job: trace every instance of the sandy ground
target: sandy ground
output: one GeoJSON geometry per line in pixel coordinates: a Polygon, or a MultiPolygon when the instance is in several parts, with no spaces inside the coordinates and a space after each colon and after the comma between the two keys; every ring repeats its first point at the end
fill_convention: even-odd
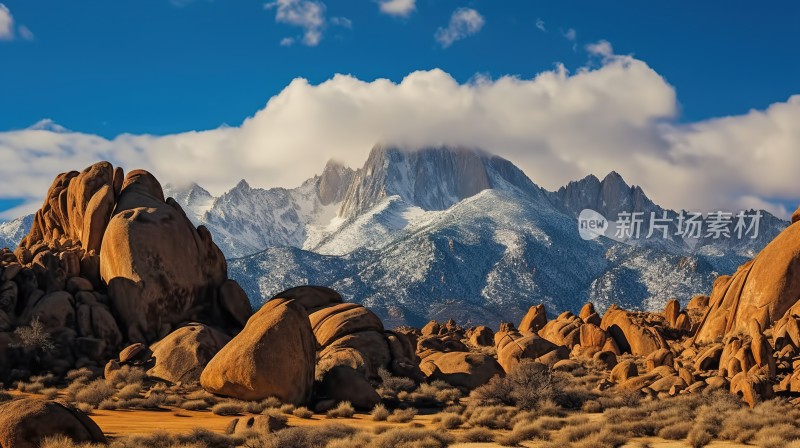
{"type": "MultiPolygon", "coordinates": [[[[115,437],[142,434],[148,434],[161,430],[174,434],[187,433],[196,428],[202,428],[223,434],[230,421],[238,416],[220,416],[207,411],[191,411],[173,408],[158,411],[142,410],[116,410],[112,411],[96,410],[90,416],[108,437],[115,437]]],[[[410,423],[373,422],[368,414],[357,414],[353,418],[329,420],[323,415],[316,415],[310,419],[302,419],[288,414],[288,424],[292,426],[302,426],[323,425],[335,422],[365,429],[371,429],[377,426],[407,427],[410,423]]],[[[631,448],[638,447],[644,442],[652,448],[686,448],[691,446],[684,441],[671,441],[655,437],[634,439],[623,446],[631,448]]],[[[438,428],[432,422],[436,414],[421,414],[414,417],[413,422],[431,428],[438,428]]],[[[452,445],[453,448],[500,448],[501,445],[494,443],[460,443],[452,445]]],[[[716,441],[706,446],[710,448],[731,448],[752,446],[730,442],[716,441]]],[[[545,443],[525,442],[523,446],[533,448],[541,447],[545,443]]],[[[590,420],[601,419],[601,414],[587,414],[590,420]]],[[[28,396],[29,394],[10,391],[14,395],[20,397],[28,396]]],[[[449,431],[457,437],[461,430],[449,431]]]]}
{"type": "MultiPolygon", "coordinates": [[[[91,416],[109,437],[151,433],[157,430],[162,430],[172,433],[184,433],[198,427],[222,433],[234,416],[219,416],[207,411],[189,411],[177,409],[161,411],[131,411],[127,410],[111,411],[97,411],[91,416]]],[[[372,421],[368,415],[357,415],[352,418],[331,420],[317,414],[311,419],[302,419],[289,415],[289,425],[296,426],[323,425],[335,422],[366,429],[374,428],[376,426],[408,426],[408,424],[377,422],[372,421]]],[[[653,437],[636,439],[628,443],[625,447],[637,447],[639,442],[647,442],[651,448],[683,448],[691,446],[684,441],[670,441],[653,437]]],[[[493,443],[464,443],[452,445],[456,448],[496,448],[501,446],[493,443]]],[[[431,422],[435,415],[418,415],[412,421],[433,428],[437,427],[431,422]]],[[[727,442],[714,442],[706,446],[710,448],[728,448],[749,446],[727,442]]],[[[544,443],[529,442],[522,445],[532,448],[542,446],[544,443]]],[[[460,431],[451,431],[456,436],[460,431]]],[[[600,414],[594,414],[596,419],[600,414]]]]}

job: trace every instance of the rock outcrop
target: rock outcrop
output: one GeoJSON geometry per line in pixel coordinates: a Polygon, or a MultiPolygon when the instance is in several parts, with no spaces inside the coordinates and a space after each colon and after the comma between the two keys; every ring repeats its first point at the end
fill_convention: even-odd
{"type": "Polygon", "coordinates": [[[228,279],[226,262],[206,229],[194,227],[175,201],[164,197],[160,183],[149,172],[138,170],[124,176],[123,169],[101,161],[80,172],[74,171],[57,175],[41,208],[35,215],[31,229],[13,253],[0,249],[0,344],[7,361],[0,363],[0,380],[24,378],[40,371],[62,374],[77,366],[101,367],[127,342],[155,343],[186,322],[199,322],[232,335],[242,328],[252,313],[249,300],[236,282],[228,279]],[[21,328],[43,335],[34,343],[23,342],[15,331],[21,328]]]}
{"type": "Polygon", "coordinates": [[[106,439],[99,427],[86,415],[75,409],[57,402],[26,398],[9,402],[0,406],[0,447],[7,448],[38,448],[41,442],[50,437],[57,436],[64,436],[75,442],[106,443],[106,439]]]}
{"type": "Polygon", "coordinates": [[[244,329],[217,353],[202,372],[200,382],[204,389],[215,394],[245,400],[260,400],[270,397],[275,397],[286,403],[299,405],[307,403],[311,397],[316,355],[316,343],[306,310],[298,300],[277,298],[268,301],[248,322],[244,329]]]}
{"type": "Polygon", "coordinates": [[[699,343],[705,343],[719,340],[728,333],[747,332],[753,321],[763,329],[767,328],[782,317],[800,299],[800,225],[795,222],[782,232],[761,251],[756,257],[744,264],[731,276],[722,276],[715,281],[710,300],[710,306],[693,340],[699,343]]]}

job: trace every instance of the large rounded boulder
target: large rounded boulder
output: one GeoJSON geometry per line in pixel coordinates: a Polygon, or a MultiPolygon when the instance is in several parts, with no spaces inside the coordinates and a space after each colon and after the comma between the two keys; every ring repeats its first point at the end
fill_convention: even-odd
{"type": "Polygon", "coordinates": [[[0,406],[0,448],[37,448],[44,439],[55,436],[65,436],[75,442],[106,443],[106,439],[100,429],[88,416],[77,410],[59,403],[37,399],[19,399],[0,406]]]}
{"type": "Polygon", "coordinates": [[[204,227],[195,228],[177,203],[173,200],[165,201],[161,186],[154,176],[145,171],[137,170],[129,173],[125,180],[113,215],[103,237],[100,258],[100,271],[102,279],[107,283],[113,309],[121,322],[125,335],[131,342],[151,342],[166,336],[177,323],[200,320],[201,314],[211,312],[216,299],[217,290],[227,279],[227,266],[221,252],[213,242],[209,233],[204,227]]]}
{"type": "Polygon", "coordinates": [[[197,323],[192,323],[178,329],[150,347],[153,367],[147,371],[149,376],[162,379],[174,383],[197,383],[204,368],[217,353],[231,340],[230,336],[209,326],[197,323]]]}
{"type": "Polygon", "coordinates": [[[247,323],[243,330],[218,352],[202,372],[200,381],[203,388],[214,394],[245,400],[260,400],[273,396],[284,402],[298,405],[307,403],[311,395],[314,379],[316,351],[316,344],[306,309],[295,300],[278,298],[268,301],[247,323]]]}
{"type": "Polygon", "coordinates": [[[766,328],[779,319],[797,303],[800,293],[800,224],[794,222],[776,237],[753,259],[745,263],[731,276],[722,276],[715,282],[710,300],[710,306],[695,335],[695,342],[703,343],[715,341],[730,333],[747,332],[753,321],[757,322],[761,328],[766,328]]]}

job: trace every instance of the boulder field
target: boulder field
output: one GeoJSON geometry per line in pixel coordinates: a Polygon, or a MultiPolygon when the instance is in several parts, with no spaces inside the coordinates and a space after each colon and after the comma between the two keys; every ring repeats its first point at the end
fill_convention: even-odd
{"type": "MultiPolygon", "coordinates": [[[[87,367],[102,371],[109,380],[126,365],[142,368],[153,381],[198,385],[212,394],[246,400],[273,398],[324,413],[345,399],[361,410],[369,410],[382,400],[376,391],[387,374],[418,382],[443,381],[466,392],[514,369],[523,360],[538,362],[554,370],[569,370],[588,362],[608,372],[596,387],[658,398],[724,388],[751,404],[779,394],[800,403],[800,228],[797,219],[767,247],[732,276],[719,277],[710,296],[697,295],[683,307],[677,300],[670,301],[662,312],[635,312],[613,306],[601,313],[587,303],[577,315],[566,311],[551,319],[542,305],[533,305],[517,325],[505,323],[495,330],[484,326],[465,328],[453,321],[429,323],[420,329],[405,327],[387,330],[378,316],[362,305],[348,302],[335,290],[319,286],[300,286],[276,294],[254,313],[242,288],[227,277],[226,261],[205,227],[194,227],[176,202],[165,197],[157,179],[141,169],[127,174],[103,161],[82,171],[60,174],[53,183],[31,229],[16,250],[0,249],[0,381],[8,382],[45,372],[63,375],[72,368],[87,367]]],[[[68,434],[78,441],[102,441],[102,435],[85,415],[57,403],[19,400],[0,406],[0,446],[26,446],[13,440],[42,418],[48,422],[43,432],[68,434]]]]}

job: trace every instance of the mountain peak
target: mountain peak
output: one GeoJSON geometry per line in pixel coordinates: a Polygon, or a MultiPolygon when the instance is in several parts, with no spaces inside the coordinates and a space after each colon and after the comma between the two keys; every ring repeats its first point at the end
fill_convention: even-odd
{"type": "Polygon", "coordinates": [[[317,182],[317,191],[321,204],[326,205],[342,201],[353,178],[355,171],[339,162],[331,158],[327,163],[317,182]]]}
{"type": "Polygon", "coordinates": [[[502,158],[488,155],[479,150],[462,147],[432,147],[415,150],[408,150],[395,146],[380,144],[374,146],[364,166],[358,170],[343,202],[340,215],[344,217],[354,216],[390,196],[396,195],[409,204],[417,206],[425,210],[443,210],[462,200],[489,188],[504,188],[515,187],[527,191],[538,188],[514,165],[502,158]]]}
{"type": "Polygon", "coordinates": [[[234,190],[238,190],[247,191],[251,190],[251,187],[248,182],[244,179],[241,179],[236,185],[233,189],[234,190]]]}

